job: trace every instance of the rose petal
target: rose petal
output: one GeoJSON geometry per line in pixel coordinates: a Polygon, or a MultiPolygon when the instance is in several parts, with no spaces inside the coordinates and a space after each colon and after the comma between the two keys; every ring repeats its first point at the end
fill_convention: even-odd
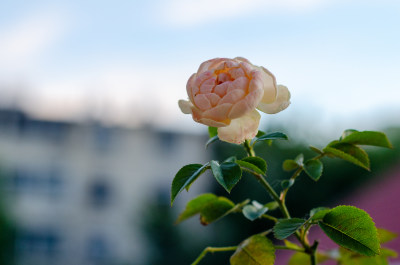
{"type": "Polygon", "coordinates": [[[213,107],[214,107],[219,103],[221,99],[217,94],[213,93],[207,93],[209,94],[205,94],[205,95],[208,99],[213,107]]]}
{"type": "Polygon", "coordinates": [[[259,123],[261,116],[255,109],[247,114],[237,119],[232,120],[229,126],[223,127],[218,128],[218,136],[220,140],[232,143],[239,144],[243,143],[247,139],[251,139],[255,137],[258,131],[259,123]]]}
{"type": "Polygon", "coordinates": [[[229,86],[231,82],[232,81],[228,81],[223,83],[219,85],[218,85],[214,88],[214,92],[220,96],[221,97],[223,97],[226,93],[229,86]]]}
{"type": "Polygon", "coordinates": [[[208,99],[204,94],[198,94],[198,95],[194,97],[194,105],[201,110],[205,111],[206,110],[210,109],[212,107],[211,103],[208,99]]]}
{"type": "Polygon", "coordinates": [[[194,95],[198,94],[199,88],[195,89],[194,86],[194,81],[196,77],[196,74],[192,74],[187,83],[186,87],[187,93],[189,97],[190,101],[194,102],[194,95]]]}
{"type": "Polygon", "coordinates": [[[201,73],[209,70],[213,66],[225,60],[230,60],[226,58],[215,58],[206,61],[201,64],[197,72],[198,73],[200,74],[201,73]]]}
{"type": "Polygon", "coordinates": [[[243,69],[239,68],[233,68],[228,71],[228,72],[234,80],[235,79],[236,79],[240,77],[245,77],[245,73],[243,69]]]}
{"type": "Polygon", "coordinates": [[[259,103],[260,102],[263,95],[263,90],[259,89],[248,94],[241,100],[234,104],[228,116],[230,119],[234,119],[238,118],[256,108],[259,103]]]}
{"type": "Polygon", "coordinates": [[[184,114],[192,114],[192,110],[193,104],[189,101],[184,100],[180,100],[179,99],[178,104],[181,110],[184,114]]]}
{"type": "Polygon", "coordinates": [[[245,77],[241,77],[237,79],[236,79],[232,82],[229,85],[226,93],[228,94],[232,92],[234,90],[239,89],[237,90],[242,90],[243,92],[247,92],[248,84],[249,84],[249,80],[245,77]]]}
{"type": "Polygon", "coordinates": [[[262,71],[262,81],[264,85],[264,93],[263,98],[261,101],[264,103],[270,103],[274,102],[277,95],[277,86],[275,76],[269,71],[265,68],[263,67],[259,67],[262,71]]]}
{"type": "Polygon", "coordinates": [[[215,77],[211,77],[211,78],[203,82],[200,87],[200,92],[204,94],[212,92],[213,88],[214,88],[216,79],[215,77]]]}
{"type": "Polygon", "coordinates": [[[278,85],[277,93],[277,97],[275,101],[275,102],[268,104],[262,103],[261,101],[257,107],[257,109],[269,114],[274,114],[279,112],[287,108],[290,104],[290,98],[291,96],[289,91],[287,87],[282,85],[278,85]]]}
{"type": "Polygon", "coordinates": [[[236,103],[245,96],[245,92],[242,90],[240,89],[236,89],[232,91],[227,93],[221,100],[219,103],[220,104],[229,103],[234,104],[236,103]]]}
{"type": "Polygon", "coordinates": [[[225,103],[224,104],[220,104],[215,107],[203,112],[202,117],[215,120],[216,121],[220,121],[226,123],[227,123],[226,120],[230,120],[228,117],[229,112],[231,111],[232,105],[233,104],[225,103]]]}

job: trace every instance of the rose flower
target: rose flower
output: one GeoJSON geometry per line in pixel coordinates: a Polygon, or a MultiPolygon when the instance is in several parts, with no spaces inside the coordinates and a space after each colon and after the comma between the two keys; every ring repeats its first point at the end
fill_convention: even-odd
{"type": "Polygon", "coordinates": [[[182,112],[186,114],[192,114],[194,121],[210,126],[218,128],[218,135],[220,140],[238,144],[242,143],[247,139],[251,139],[255,137],[258,131],[259,122],[261,117],[256,109],[269,114],[277,113],[288,107],[290,103],[290,93],[286,87],[281,85],[277,85],[274,75],[263,67],[256,66],[252,64],[246,59],[239,57],[233,59],[223,58],[217,58],[206,61],[201,64],[197,72],[192,75],[189,79],[186,85],[189,101],[179,99],[179,106],[182,112]]]}

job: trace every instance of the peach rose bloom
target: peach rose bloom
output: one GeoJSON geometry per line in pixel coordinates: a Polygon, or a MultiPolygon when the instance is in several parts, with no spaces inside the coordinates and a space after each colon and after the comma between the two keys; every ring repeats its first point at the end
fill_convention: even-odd
{"type": "Polygon", "coordinates": [[[256,109],[269,114],[277,113],[288,107],[290,103],[290,93],[285,86],[277,85],[274,75],[265,68],[253,65],[246,59],[239,57],[233,59],[223,58],[217,58],[206,61],[201,64],[197,72],[192,75],[189,79],[186,87],[189,98],[189,101],[183,100],[179,100],[179,106],[182,112],[186,114],[192,114],[193,119],[197,122],[210,126],[218,128],[218,135],[220,140],[238,144],[242,143],[247,139],[252,139],[257,135],[260,118],[260,114],[256,109]]]}

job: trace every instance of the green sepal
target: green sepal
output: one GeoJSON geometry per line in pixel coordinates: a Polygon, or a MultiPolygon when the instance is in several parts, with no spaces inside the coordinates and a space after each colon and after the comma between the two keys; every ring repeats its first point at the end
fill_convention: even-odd
{"type": "Polygon", "coordinates": [[[368,256],[374,256],[379,254],[380,246],[377,230],[374,223],[369,215],[364,211],[353,206],[338,206],[329,211],[318,224],[328,237],[330,237],[334,242],[343,247],[360,254],[368,256]]]}
{"type": "Polygon", "coordinates": [[[209,164],[207,162],[205,165],[197,164],[190,164],[186,165],[179,170],[175,176],[172,182],[171,189],[171,207],[176,197],[180,192],[186,188],[188,190],[191,184],[202,174],[209,168],[209,164]]]}
{"type": "Polygon", "coordinates": [[[233,162],[224,162],[220,164],[216,161],[212,160],[210,163],[211,169],[214,176],[218,183],[229,193],[230,193],[233,187],[238,183],[241,178],[242,174],[242,171],[239,165],[233,162]]]}
{"type": "Polygon", "coordinates": [[[260,235],[254,235],[240,243],[237,249],[230,259],[230,265],[273,265],[275,260],[275,248],[273,244],[267,237],[260,235]]]}
{"type": "Polygon", "coordinates": [[[206,148],[211,144],[219,140],[219,139],[218,135],[215,136],[208,139],[210,140],[207,141],[205,146],[206,148]]]}
{"type": "Polygon", "coordinates": [[[185,209],[179,216],[176,222],[177,224],[195,215],[200,214],[200,220],[203,225],[207,225],[227,215],[234,208],[235,204],[227,198],[223,197],[217,197],[216,195],[209,193],[205,194],[202,194],[188,202],[185,209]]]}
{"type": "Polygon", "coordinates": [[[306,163],[304,165],[304,170],[306,173],[312,180],[317,181],[318,181],[322,174],[323,169],[323,165],[321,161],[317,159],[313,159],[306,161],[306,163]]]}
{"type": "Polygon", "coordinates": [[[276,239],[282,240],[286,238],[296,232],[306,221],[306,220],[298,218],[292,218],[288,219],[279,219],[278,221],[273,228],[274,235],[276,239]]]}

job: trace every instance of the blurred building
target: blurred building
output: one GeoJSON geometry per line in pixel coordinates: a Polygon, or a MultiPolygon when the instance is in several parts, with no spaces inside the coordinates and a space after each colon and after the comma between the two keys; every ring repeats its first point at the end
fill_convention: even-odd
{"type": "Polygon", "coordinates": [[[157,131],[151,128],[135,129],[105,127],[95,123],[84,124],[63,122],[45,121],[31,118],[17,110],[0,110],[0,167],[2,174],[2,192],[5,196],[7,209],[18,228],[15,247],[18,264],[52,264],[125,264],[133,260],[135,264],[141,264],[145,255],[145,239],[138,226],[142,204],[157,194],[163,194],[169,204],[169,188],[174,175],[184,163],[207,162],[207,153],[197,151],[203,149],[206,137],[157,131]]]}

